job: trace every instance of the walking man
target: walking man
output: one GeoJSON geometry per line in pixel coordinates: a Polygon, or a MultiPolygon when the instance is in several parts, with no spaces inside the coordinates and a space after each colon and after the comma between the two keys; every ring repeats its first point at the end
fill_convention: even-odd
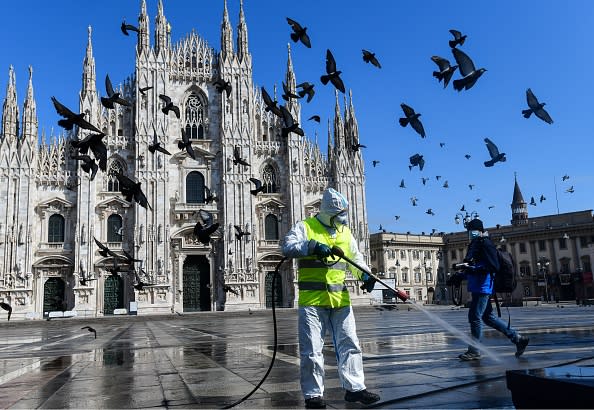
{"type": "MultiPolygon", "coordinates": [[[[322,351],[327,330],[330,330],[337,357],[339,378],[343,387],[346,391],[345,400],[349,402],[357,402],[368,405],[381,399],[378,395],[367,391],[365,386],[361,350],[356,333],[356,327],[348,290],[345,284],[346,263],[332,256],[331,248],[335,246],[340,247],[345,255],[364,268],[369,270],[348,226],[348,203],[344,195],[329,187],[324,192],[318,214],[297,223],[286,236],[283,247],[283,254],[289,257],[298,258],[298,284],[299,288],[298,303],[298,322],[300,361],[300,380],[306,408],[327,408],[323,398],[324,390],[324,357],[322,351]]],[[[352,274],[364,281],[365,288],[369,293],[373,288],[375,280],[364,273],[351,267],[352,274]]]]}

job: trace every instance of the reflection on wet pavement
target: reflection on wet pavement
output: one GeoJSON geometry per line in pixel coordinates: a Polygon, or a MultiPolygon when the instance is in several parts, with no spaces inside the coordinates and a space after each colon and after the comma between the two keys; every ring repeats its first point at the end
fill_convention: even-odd
{"type": "MultiPolygon", "coordinates": [[[[265,372],[273,353],[273,337],[270,311],[260,311],[248,316],[242,312],[205,312],[180,316],[122,317],[0,324],[0,408],[220,408],[241,398],[257,384],[265,372]],[[80,327],[90,325],[97,329],[97,339],[80,327]]],[[[382,310],[371,307],[356,308],[358,333],[364,354],[366,382],[369,389],[380,393],[382,400],[376,407],[395,408],[441,408],[512,407],[511,396],[505,385],[504,374],[507,369],[534,368],[559,364],[592,354],[592,346],[594,310],[568,306],[564,310],[546,307],[511,308],[513,325],[531,337],[527,351],[519,360],[514,357],[514,346],[498,333],[486,330],[484,343],[503,358],[501,363],[488,359],[472,363],[460,362],[456,356],[466,348],[465,344],[453,335],[441,329],[421,313],[404,309],[382,310]]],[[[299,365],[295,309],[278,311],[279,343],[275,366],[260,390],[238,408],[303,408],[299,382],[299,365]]],[[[336,361],[331,341],[327,338],[325,351],[326,369],[326,400],[331,408],[357,408],[343,400],[344,393],[336,372],[336,361]]],[[[431,311],[463,331],[468,331],[467,311],[436,307],[431,311]]]]}

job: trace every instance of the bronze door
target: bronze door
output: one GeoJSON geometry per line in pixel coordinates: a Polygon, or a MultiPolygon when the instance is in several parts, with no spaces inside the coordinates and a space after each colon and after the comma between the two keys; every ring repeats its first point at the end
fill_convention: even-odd
{"type": "Polygon", "coordinates": [[[103,311],[104,315],[109,315],[113,314],[114,310],[124,307],[124,301],[123,282],[122,278],[118,276],[108,275],[105,281],[104,288],[104,307],[103,311]]]}
{"type": "Polygon", "coordinates": [[[44,285],[44,290],[43,313],[44,317],[47,317],[51,311],[62,311],[66,307],[64,303],[65,289],[65,285],[64,281],[60,278],[53,277],[47,280],[44,285]]]}
{"type": "Polygon", "coordinates": [[[211,310],[210,285],[209,276],[210,278],[210,266],[206,257],[193,255],[187,257],[183,266],[183,312],[207,311],[211,310]]]}

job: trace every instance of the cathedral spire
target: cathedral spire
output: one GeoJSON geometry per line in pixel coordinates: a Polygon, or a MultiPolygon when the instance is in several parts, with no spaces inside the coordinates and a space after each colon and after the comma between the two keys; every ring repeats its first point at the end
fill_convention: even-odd
{"type": "Polygon", "coordinates": [[[162,0],[159,0],[158,5],[158,13],[155,22],[155,50],[157,55],[162,51],[166,51],[169,45],[169,41],[170,27],[168,22],[164,15],[163,6],[162,0]]]}
{"type": "Polygon", "coordinates": [[[249,63],[250,55],[248,49],[248,40],[247,25],[245,19],[244,11],[243,6],[243,0],[240,0],[240,6],[239,23],[237,29],[237,53],[239,61],[245,61],[249,63]]]}
{"type": "Polygon", "coordinates": [[[233,51],[232,30],[230,22],[229,17],[227,6],[227,0],[224,0],[224,10],[223,21],[221,27],[221,54],[224,60],[225,59],[232,57],[233,51]]]}
{"type": "Polygon", "coordinates": [[[344,126],[341,114],[339,101],[338,90],[335,90],[335,106],[334,129],[334,150],[340,150],[343,148],[344,140],[343,142],[344,130],[344,126]]]}
{"type": "Polygon", "coordinates": [[[142,0],[141,5],[141,10],[138,19],[138,27],[139,31],[137,41],[137,53],[139,54],[144,51],[148,50],[150,45],[149,30],[149,21],[147,13],[146,0],[142,0]]]}
{"type": "Polygon", "coordinates": [[[15,74],[12,64],[9,68],[9,81],[7,87],[6,95],[3,106],[2,123],[2,134],[4,140],[16,140],[19,132],[19,112],[17,100],[15,74]]]}
{"type": "Polygon", "coordinates": [[[511,221],[512,225],[524,225],[528,223],[528,213],[527,204],[524,200],[519,186],[517,181],[517,177],[514,173],[514,189],[512,202],[511,206],[512,212],[512,219],[511,221]]]}
{"type": "MultiPolygon", "coordinates": [[[[287,43],[287,66],[285,78],[285,83],[288,89],[291,93],[296,94],[296,79],[293,67],[291,52],[291,47],[290,43],[287,43]]],[[[289,99],[287,106],[291,112],[298,104],[297,99],[289,99]]]]}
{"type": "Polygon", "coordinates": [[[33,70],[31,66],[29,66],[29,79],[26,98],[24,102],[23,123],[22,138],[28,140],[34,144],[37,142],[38,136],[38,120],[36,112],[36,103],[34,98],[33,89],[32,76],[33,70]]]}
{"type": "Polygon", "coordinates": [[[355,112],[352,95],[352,88],[349,91],[349,106],[348,110],[349,114],[348,116],[349,120],[349,128],[353,145],[359,143],[359,136],[358,123],[356,117],[355,112]]]}
{"type": "Polygon", "coordinates": [[[93,55],[92,42],[91,36],[92,34],[92,30],[91,26],[88,26],[88,41],[87,45],[85,58],[83,64],[83,80],[81,93],[81,97],[84,98],[88,95],[96,95],[96,80],[95,63],[93,55]]]}

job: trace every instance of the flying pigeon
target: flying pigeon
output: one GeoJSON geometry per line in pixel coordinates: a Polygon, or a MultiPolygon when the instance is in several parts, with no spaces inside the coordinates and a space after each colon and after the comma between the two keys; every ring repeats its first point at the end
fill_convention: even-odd
{"type": "Polygon", "coordinates": [[[251,166],[250,164],[246,162],[246,160],[241,158],[240,149],[239,145],[234,147],[233,156],[233,164],[236,165],[238,164],[246,166],[251,166]]]}
{"type": "Polygon", "coordinates": [[[223,291],[232,293],[237,296],[240,296],[239,292],[236,290],[235,290],[229,286],[228,285],[224,285],[223,287],[223,291]]]}
{"type": "Polygon", "coordinates": [[[439,82],[444,81],[444,88],[446,88],[452,76],[458,67],[457,65],[451,67],[450,63],[447,59],[437,56],[432,56],[430,59],[438,65],[439,71],[433,71],[433,76],[438,79],[439,82]]]}
{"type": "Polygon", "coordinates": [[[81,330],[86,329],[91,333],[95,334],[94,335],[95,340],[97,337],[96,330],[93,328],[89,326],[85,326],[81,328],[81,330]]]}
{"type": "Polygon", "coordinates": [[[147,198],[141,189],[141,182],[135,182],[123,174],[122,170],[118,173],[114,173],[119,182],[119,188],[124,197],[125,200],[129,202],[135,201],[141,206],[145,208],[152,209],[148,202],[147,198]]]}
{"type": "Polygon", "coordinates": [[[470,154],[466,154],[463,156],[467,159],[470,159],[471,157],[471,155],[470,154]]]}
{"type": "Polygon", "coordinates": [[[128,30],[129,31],[133,31],[137,33],[139,33],[139,29],[136,27],[132,25],[126,24],[125,19],[121,24],[121,30],[124,35],[129,36],[128,30]]]}
{"type": "Polygon", "coordinates": [[[430,215],[434,216],[435,214],[430,207],[425,213],[430,215]]]}
{"type": "Polygon", "coordinates": [[[474,190],[473,189],[475,185],[473,184],[469,184],[468,186],[470,190],[474,190]]]}
{"type": "Polygon", "coordinates": [[[445,145],[445,143],[441,142],[439,144],[442,149],[445,145]]]}
{"type": "Polygon", "coordinates": [[[488,208],[489,210],[494,208],[496,206],[492,205],[490,206],[488,206],[488,208]]]}
{"type": "Polygon", "coordinates": [[[132,104],[128,101],[120,97],[120,93],[115,92],[109,77],[109,75],[106,75],[105,84],[106,87],[107,97],[101,97],[101,104],[106,108],[110,109],[114,109],[114,104],[119,104],[125,106],[131,106],[132,104]]]}
{"type": "Polygon", "coordinates": [[[232,90],[232,86],[230,81],[227,81],[222,78],[220,78],[213,82],[213,86],[214,85],[216,90],[220,93],[226,92],[227,98],[229,98],[231,94],[232,90]]]}
{"type": "Polygon", "coordinates": [[[146,91],[147,91],[154,88],[153,86],[145,86],[147,87],[143,87],[139,88],[139,92],[143,95],[146,95],[146,91]]]}
{"type": "Polygon", "coordinates": [[[485,138],[484,140],[485,142],[491,158],[490,160],[484,162],[485,167],[491,167],[497,162],[505,162],[506,160],[505,153],[500,153],[497,147],[489,138],[485,138]]]}
{"type": "Polygon", "coordinates": [[[443,185],[443,188],[449,188],[449,185],[447,180],[446,180],[443,185]]]}
{"type": "Polygon", "coordinates": [[[108,257],[110,256],[115,258],[119,258],[120,256],[111,250],[106,246],[99,241],[94,237],[93,238],[95,242],[99,248],[99,254],[104,257],[108,257]]]}
{"type": "Polygon", "coordinates": [[[96,134],[90,134],[82,140],[73,139],[75,140],[70,141],[70,145],[81,153],[86,155],[89,149],[92,151],[95,158],[98,162],[99,167],[102,171],[106,171],[107,167],[107,147],[103,141],[105,134],[101,133],[96,134]]]}
{"type": "Polygon", "coordinates": [[[529,204],[530,205],[536,206],[537,205],[533,196],[532,195],[531,200],[529,204]]]}
{"type": "Polygon", "coordinates": [[[148,146],[149,153],[150,152],[154,154],[156,150],[166,155],[171,155],[171,153],[164,148],[160,143],[158,139],[156,131],[153,126],[154,134],[153,139],[153,143],[148,146]]]}
{"type": "Polygon", "coordinates": [[[573,185],[564,192],[570,193],[574,193],[574,189],[573,185]]]}
{"type": "Polygon", "coordinates": [[[250,193],[255,196],[257,196],[258,193],[262,192],[266,188],[259,179],[257,179],[252,177],[248,180],[255,184],[255,189],[250,190],[250,193]]]}
{"type": "Polygon", "coordinates": [[[449,40],[449,44],[451,48],[455,48],[458,45],[463,45],[467,37],[467,35],[463,35],[460,31],[452,29],[448,31],[454,36],[454,40],[449,40]]]}
{"type": "Polygon", "coordinates": [[[340,77],[341,71],[337,71],[336,64],[335,60],[330,50],[327,48],[326,61],[326,75],[321,75],[321,82],[325,85],[330,81],[337,89],[343,93],[345,93],[345,87],[343,82],[340,77]]]}
{"type": "Polygon", "coordinates": [[[55,97],[50,97],[57,112],[61,116],[65,118],[58,121],[58,125],[59,125],[67,130],[72,130],[74,125],[76,125],[80,128],[89,130],[98,133],[102,133],[99,129],[90,123],[84,120],[85,113],[76,114],[69,109],[58,101],[55,97]]]}
{"type": "Polygon", "coordinates": [[[533,112],[538,118],[551,125],[554,122],[546,110],[543,108],[547,103],[540,103],[533,93],[529,87],[526,91],[527,102],[530,109],[522,110],[522,113],[525,118],[529,118],[533,112]]]}
{"type": "Polygon", "coordinates": [[[404,179],[402,179],[400,184],[399,187],[401,188],[405,188],[405,184],[404,179]]]}
{"type": "Polygon", "coordinates": [[[281,97],[286,101],[290,101],[288,100],[292,98],[294,99],[298,99],[301,97],[298,95],[293,93],[287,86],[284,81],[282,83],[283,93],[281,97]]]}
{"type": "Polygon", "coordinates": [[[246,231],[243,231],[241,227],[238,225],[234,225],[236,232],[235,236],[237,240],[241,240],[242,237],[251,235],[251,233],[246,231]]]}
{"type": "Polygon", "coordinates": [[[401,107],[406,117],[399,119],[399,122],[402,127],[406,127],[410,123],[411,127],[424,139],[426,135],[422,124],[418,118],[422,115],[419,113],[415,113],[414,109],[413,109],[407,105],[402,103],[401,107]]]}
{"type": "Polygon", "coordinates": [[[373,160],[372,163],[373,167],[376,167],[377,164],[381,162],[378,160],[373,160]]]}
{"type": "Polygon", "coordinates": [[[417,153],[410,157],[409,160],[411,165],[409,165],[409,171],[410,169],[411,171],[414,166],[419,166],[419,170],[421,170],[422,171],[425,164],[423,157],[424,156],[417,153]]]}
{"type": "Polygon", "coordinates": [[[306,32],[307,27],[303,27],[297,22],[287,17],[286,19],[288,23],[291,27],[293,31],[290,35],[291,39],[295,42],[301,41],[307,48],[311,48],[311,44],[310,39],[306,32]]]}
{"type": "Polygon", "coordinates": [[[171,98],[166,95],[160,93],[159,98],[164,101],[165,104],[161,111],[166,115],[168,115],[170,111],[173,111],[178,119],[180,118],[180,110],[178,106],[174,105],[171,99],[171,98]]]}
{"type": "Polygon", "coordinates": [[[460,211],[464,212],[465,210],[465,205],[463,205],[460,209],[460,211]]]}
{"type": "Polygon", "coordinates": [[[426,182],[430,179],[428,178],[422,177],[421,180],[422,180],[422,184],[425,185],[426,185],[426,182]]]}
{"type": "Polygon", "coordinates": [[[288,138],[289,134],[294,133],[303,136],[305,135],[303,130],[299,127],[299,123],[295,121],[292,115],[289,111],[285,106],[280,106],[281,111],[284,125],[281,130],[281,134],[284,138],[288,138]]]}
{"type": "Polygon", "coordinates": [[[473,62],[468,55],[456,48],[453,48],[452,51],[457,63],[459,67],[459,70],[463,78],[453,81],[454,90],[460,91],[464,89],[468,90],[473,87],[476,82],[482,75],[487,70],[483,68],[477,70],[473,62]]]}
{"type": "Polygon", "coordinates": [[[264,87],[262,87],[261,90],[263,100],[266,106],[265,111],[267,112],[271,112],[278,116],[278,117],[282,118],[282,114],[279,107],[277,105],[277,101],[273,101],[269,94],[266,91],[264,87]]]}
{"type": "Polygon", "coordinates": [[[570,176],[566,174],[562,177],[562,181],[566,181],[566,180],[570,179],[570,176]]]}
{"type": "Polygon", "coordinates": [[[316,122],[320,123],[321,119],[319,115],[314,115],[307,119],[309,120],[312,120],[316,122]]]}
{"type": "Polygon", "coordinates": [[[82,162],[81,169],[85,172],[90,174],[90,181],[93,181],[96,175],[99,168],[94,159],[87,155],[76,155],[73,153],[71,153],[70,156],[71,159],[77,160],[82,162]]]}
{"type": "Polygon", "coordinates": [[[356,152],[357,150],[358,152],[360,148],[367,148],[367,146],[359,143],[357,143],[352,145],[352,150],[356,152]]]}
{"type": "Polygon", "coordinates": [[[7,320],[9,321],[11,317],[12,312],[12,308],[9,304],[4,302],[0,302],[0,308],[8,312],[8,316],[7,320]]]}
{"type": "Polygon", "coordinates": [[[540,199],[540,201],[541,203],[547,199],[545,198],[544,195],[541,194],[540,199]]]}
{"type": "Polygon", "coordinates": [[[205,197],[204,198],[204,203],[208,204],[212,202],[218,202],[218,198],[215,193],[210,190],[207,186],[204,186],[205,197]]]}
{"type": "MultiPolygon", "coordinates": [[[[136,271],[134,271],[135,278],[137,283],[132,286],[136,289],[136,290],[141,291],[146,287],[152,287],[156,286],[156,284],[150,283],[144,283],[140,278],[140,277],[136,271]]],[[[141,273],[143,273],[143,275],[146,275],[146,271],[145,273],[141,268],[141,273]]]]}
{"type": "Polygon", "coordinates": [[[400,218],[399,214],[398,216],[397,214],[395,217],[395,220],[399,220],[400,218]]]}
{"type": "Polygon", "coordinates": [[[413,197],[410,198],[412,205],[413,206],[417,206],[417,202],[418,200],[417,198],[413,196],[413,197]]]}
{"type": "Polygon", "coordinates": [[[378,68],[381,68],[381,65],[375,56],[375,53],[371,53],[370,51],[363,49],[362,51],[363,55],[363,59],[366,63],[370,63],[378,68]]]}
{"type": "Polygon", "coordinates": [[[190,140],[188,136],[185,132],[183,128],[181,130],[181,141],[178,141],[178,147],[181,151],[185,150],[188,155],[193,159],[196,160],[195,152],[194,151],[190,140]]]}
{"type": "Polygon", "coordinates": [[[306,95],[307,95],[307,100],[305,101],[309,103],[315,94],[314,88],[314,84],[312,84],[308,82],[304,82],[299,84],[295,87],[299,88],[303,88],[297,92],[300,97],[302,98],[306,95]]]}
{"type": "Polygon", "coordinates": [[[213,223],[214,218],[210,212],[201,209],[197,212],[203,222],[197,222],[194,228],[193,232],[194,234],[202,244],[207,245],[210,243],[210,237],[219,227],[219,223],[213,223]],[[204,225],[201,224],[204,223],[204,225]]]}
{"type": "Polygon", "coordinates": [[[441,178],[441,175],[436,175],[435,177],[438,182],[441,178]]]}

